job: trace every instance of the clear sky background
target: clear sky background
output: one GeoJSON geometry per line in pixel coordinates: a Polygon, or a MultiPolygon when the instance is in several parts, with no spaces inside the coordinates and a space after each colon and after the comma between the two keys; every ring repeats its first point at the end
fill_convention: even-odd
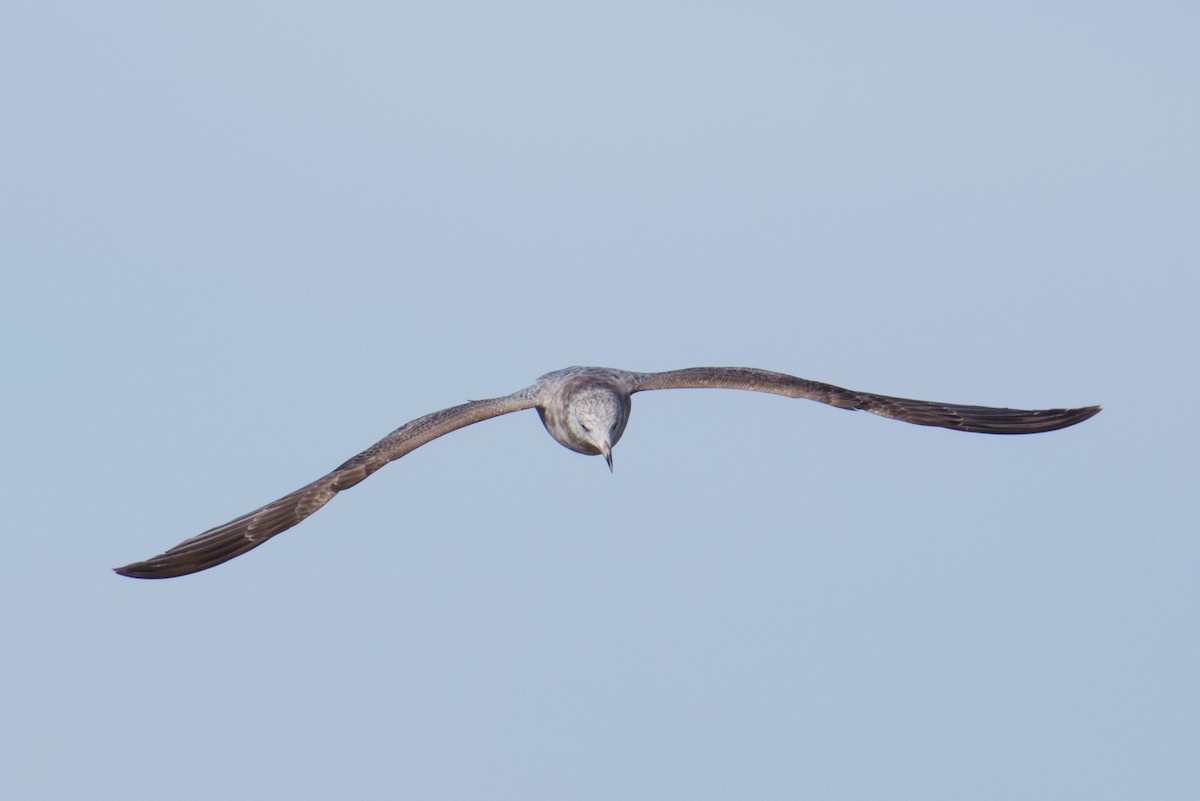
{"type": "Polygon", "coordinates": [[[15,799],[1113,799],[1200,798],[1200,596],[1195,412],[1200,248],[1200,10],[1194,3],[89,3],[9,2],[0,25],[0,316],[3,377],[0,797],[15,799]],[[454,433],[389,466],[287,534],[220,568],[174,581],[133,581],[109,572],[298,488],[411,418],[471,398],[505,394],[570,363],[653,370],[710,364],[753,365],[876,392],[954,402],[1032,407],[1104,404],[1103,414],[1075,428],[1035,437],[989,437],[925,428],[761,394],[696,390],[639,394],[611,476],[602,461],[561,449],[528,411],[454,433]]]}

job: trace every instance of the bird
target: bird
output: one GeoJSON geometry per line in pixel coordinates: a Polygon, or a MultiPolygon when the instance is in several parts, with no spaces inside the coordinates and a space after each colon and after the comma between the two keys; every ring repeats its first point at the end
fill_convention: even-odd
{"type": "Polygon", "coordinates": [[[1077,424],[1100,412],[1100,406],[1030,410],[931,402],[856,391],[787,374],[747,367],[700,367],[658,372],[635,372],[610,368],[575,366],[546,373],[528,387],[500,397],[469,401],[411,420],[322,477],[266,505],[188,539],[155,557],[113,569],[122,576],[149,579],[172,578],[202,571],[239,556],[306,519],[342,491],[356,485],[383,466],[448,433],[497,416],[535,408],[547,432],[564,447],[581,454],[603,456],[611,472],[613,465],[612,449],[622,437],[631,411],[631,395],[641,391],[692,388],[717,388],[747,390],[821,402],[840,409],[864,411],[913,424],[988,434],[1028,434],[1052,431],[1077,424]]]}

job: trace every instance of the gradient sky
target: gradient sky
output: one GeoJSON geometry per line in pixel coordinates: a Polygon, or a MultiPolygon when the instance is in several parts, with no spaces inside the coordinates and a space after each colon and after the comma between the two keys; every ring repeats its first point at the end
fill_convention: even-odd
{"type": "Polygon", "coordinates": [[[4,543],[0,797],[18,799],[1056,799],[1200,798],[1200,554],[1196,481],[1200,183],[1200,7],[1185,3],[362,3],[92,3],[10,2],[0,24],[0,260],[4,543]],[[455,432],[389,466],[295,529],[221,568],[173,581],[132,581],[109,572],[294,490],[413,417],[468,399],[507,393],[570,363],[653,370],[708,364],[753,365],[895,396],[1022,407],[1104,404],[1103,414],[1075,428],[1035,437],[967,436],[750,392],[686,391],[638,394],[614,472],[551,441],[530,411],[455,432]]]}

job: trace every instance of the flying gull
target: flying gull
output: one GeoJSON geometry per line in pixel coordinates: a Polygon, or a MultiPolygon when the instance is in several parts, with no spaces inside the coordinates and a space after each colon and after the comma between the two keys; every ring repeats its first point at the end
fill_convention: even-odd
{"type": "Polygon", "coordinates": [[[1026,434],[1050,431],[1074,425],[1100,412],[1099,405],[1072,409],[1025,410],[927,402],[854,391],[777,372],[742,367],[704,367],[652,373],[631,372],[618,369],[576,366],[548,373],[526,388],[502,397],[467,402],[410,421],[321,478],[269,504],[191,538],[157,556],[115,569],[118,574],[139,578],[169,578],[201,571],[243,554],[315,513],[339,492],[357,484],[384,465],[449,432],[502,414],[536,408],[548,433],[563,446],[578,453],[603,456],[612,470],[612,450],[624,432],[631,408],[631,395],[639,391],[682,388],[721,388],[747,390],[818,401],[841,409],[860,410],[909,423],[990,434],[1026,434]]]}

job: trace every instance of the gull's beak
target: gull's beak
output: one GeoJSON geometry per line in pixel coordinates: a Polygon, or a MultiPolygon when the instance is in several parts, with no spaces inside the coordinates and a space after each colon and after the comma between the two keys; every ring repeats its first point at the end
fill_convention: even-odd
{"type": "Polygon", "coordinates": [[[613,472],[613,463],[611,446],[605,441],[601,446],[601,451],[604,456],[610,470],[610,473],[613,472]]]}

